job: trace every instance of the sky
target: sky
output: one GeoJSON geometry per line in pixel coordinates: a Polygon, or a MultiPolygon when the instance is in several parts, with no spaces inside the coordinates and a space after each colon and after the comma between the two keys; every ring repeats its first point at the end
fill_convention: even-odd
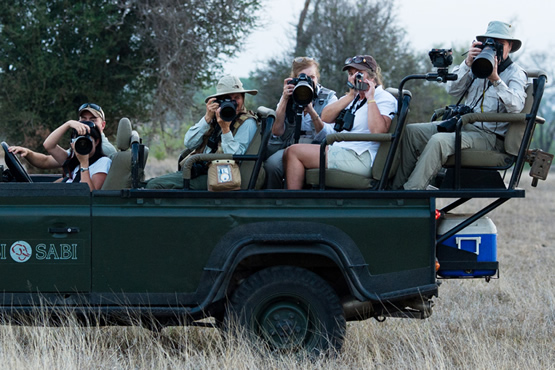
{"type": "MultiPolygon", "coordinates": [[[[523,46],[517,54],[546,50],[550,51],[555,48],[555,0],[466,0],[462,1],[444,0],[395,0],[396,5],[395,10],[397,22],[407,33],[406,39],[415,52],[424,52],[434,47],[450,48],[470,44],[476,35],[485,33],[489,21],[498,20],[510,23],[515,27],[515,37],[523,41],[523,46]]],[[[224,63],[224,73],[245,77],[267,58],[280,55],[285,51],[293,48],[292,38],[287,36],[295,33],[295,25],[304,4],[304,0],[266,0],[263,6],[262,27],[256,30],[245,40],[244,49],[236,58],[224,63]]],[[[372,51],[360,51],[366,53],[372,51]]]]}

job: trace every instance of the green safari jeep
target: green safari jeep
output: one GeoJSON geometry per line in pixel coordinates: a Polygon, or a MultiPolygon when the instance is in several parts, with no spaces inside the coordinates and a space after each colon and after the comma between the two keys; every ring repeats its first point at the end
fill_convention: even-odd
{"type": "MultiPolygon", "coordinates": [[[[5,318],[33,315],[39,308],[54,318],[69,310],[86,324],[131,325],[137,318],[150,328],[184,324],[205,325],[198,321],[213,316],[214,326],[225,329],[237,323],[253,337],[266,341],[275,350],[339,351],[344,341],[346,321],[388,317],[423,318],[430,317],[433,297],[438,295],[439,278],[490,278],[497,274],[495,227],[477,227],[486,214],[513,197],[524,197],[524,191],[516,188],[527,157],[534,125],[542,120],[536,116],[546,76],[540,73],[534,78],[531,111],[515,116],[524,128],[519,152],[513,158],[510,184],[499,182],[501,169],[466,166],[463,158],[448,170],[438,191],[392,191],[387,186],[395,167],[395,157],[410,102],[410,93],[399,89],[400,112],[390,134],[363,138],[382,141],[380,152],[383,160],[371,179],[349,179],[332,171],[318,171],[306,180],[314,186],[309,191],[260,190],[264,153],[274,115],[270,110],[260,109],[260,143],[256,151],[240,156],[218,156],[242,161],[242,190],[223,192],[186,190],[193,162],[214,157],[190,157],[183,166],[184,190],[149,190],[140,188],[138,177],[146,162],[145,147],[137,140],[120,152],[127,163],[129,183],[121,187],[90,192],[87,185],[43,182],[40,176],[27,174],[17,159],[6,150],[6,164],[0,184],[0,311],[5,318]],[[458,206],[475,197],[496,198],[492,204],[471,214],[461,215],[454,212],[458,206]],[[436,211],[437,198],[453,198],[449,205],[436,211]],[[478,252],[475,241],[482,241],[478,252]]],[[[546,168],[551,159],[535,151],[533,167],[546,168]]],[[[353,140],[352,134],[330,135],[321,148],[336,140],[353,140]]],[[[547,172],[535,169],[534,178],[545,177],[547,172]]],[[[462,117],[467,121],[473,119],[471,114],[462,117]]]]}

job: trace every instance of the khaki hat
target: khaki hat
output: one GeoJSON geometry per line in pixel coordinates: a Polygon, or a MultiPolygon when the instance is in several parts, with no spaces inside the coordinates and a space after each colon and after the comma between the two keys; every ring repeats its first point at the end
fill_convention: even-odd
{"type": "Polygon", "coordinates": [[[209,96],[205,99],[205,102],[208,102],[209,99],[220,96],[238,93],[248,93],[255,96],[258,92],[257,90],[244,90],[243,85],[239,78],[231,75],[228,75],[221,78],[218,82],[216,89],[217,93],[213,95],[209,96]]]}
{"type": "Polygon", "coordinates": [[[367,70],[369,69],[376,73],[378,67],[377,63],[373,57],[369,55],[359,55],[345,59],[345,66],[341,69],[344,71],[351,67],[360,70],[367,70]]]}
{"type": "Polygon", "coordinates": [[[482,42],[489,38],[494,38],[507,40],[513,42],[512,47],[510,52],[512,53],[517,51],[521,47],[522,43],[519,39],[514,38],[513,34],[514,30],[511,24],[499,21],[491,21],[488,25],[487,29],[484,35],[475,36],[477,40],[482,42]]]}
{"type": "Polygon", "coordinates": [[[88,111],[94,115],[92,116],[99,117],[104,121],[105,121],[105,115],[102,109],[99,105],[92,103],[86,103],[82,105],[81,105],[79,109],[79,115],[84,111],[88,111]]]}

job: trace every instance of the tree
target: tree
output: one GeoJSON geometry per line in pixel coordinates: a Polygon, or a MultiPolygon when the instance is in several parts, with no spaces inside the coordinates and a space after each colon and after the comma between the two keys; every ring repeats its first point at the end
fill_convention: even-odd
{"type": "MultiPolygon", "coordinates": [[[[85,0],[78,2],[66,0],[15,0],[12,4],[0,8],[0,113],[4,119],[0,122],[0,133],[12,142],[38,149],[48,132],[70,118],[76,118],[77,106],[90,100],[103,106],[109,122],[123,116],[144,122],[154,121],[161,126],[172,117],[179,123],[192,107],[192,94],[219,78],[222,55],[231,55],[240,48],[242,37],[255,27],[260,0],[85,0]]],[[[115,132],[115,125],[108,125],[108,134],[115,132]]]]}
{"type": "MultiPolygon", "coordinates": [[[[261,92],[256,98],[258,104],[274,107],[279,100],[282,89],[283,79],[288,76],[291,66],[291,60],[296,56],[311,56],[316,58],[320,65],[322,85],[334,89],[340,97],[346,90],[346,73],[342,71],[345,59],[353,55],[368,54],[374,56],[381,67],[385,86],[398,87],[403,77],[416,73],[423,73],[431,69],[427,55],[421,58],[413,53],[405,39],[405,31],[397,24],[394,12],[396,2],[385,0],[361,0],[357,1],[333,0],[305,0],[305,5],[300,15],[294,38],[297,47],[285,55],[273,58],[262,68],[255,70],[251,75],[261,92]]],[[[418,82],[405,86],[413,92],[413,97],[410,119],[414,121],[428,120],[433,110],[439,107],[435,103],[436,91],[444,98],[443,88],[432,87],[433,94],[428,94],[431,85],[418,82]]]]}
{"type": "Polygon", "coordinates": [[[70,118],[76,119],[78,105],[88,101],[93,101],[105,106],[109,118],[128,111],[142,112],[140,97],[141,85],[148,86],[148,80],[139,83],[136,78],[145,67],[144,63],[149,61],[142,52],[142,41],[133,37],[136,21],[133,14],[120,8],[112,1],[87,0],[79,2],[56,0],[44,1],[18,0],[0,8],[1,35],[0,40],[0,114],[3,118],[0,124],[0,133],[12,142],[38,148],[50,130],[70,118]]]}

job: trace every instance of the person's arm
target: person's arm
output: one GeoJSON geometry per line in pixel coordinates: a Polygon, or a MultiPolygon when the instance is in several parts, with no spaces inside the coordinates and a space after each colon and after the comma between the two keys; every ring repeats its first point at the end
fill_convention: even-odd
{"type": "Polygon", "coordinates": [[[216,102],[217,98],[211,98],[206,104],[206,113],[194,126],[189,129],[185,135],[184,140],[184,144],[186,148],[193,150],[197,148],[202,144],[203,136],[210,128],[210,123],[215,117],[216,112],[219,108],[219,104],[216,102]]]}
{"type": "MultiPolygon", "coordinates": [[[[525,72],[518,67],[514,73],[509,73],[507,77],[503,74],[506,81],[502,78],[498,78],[500,81],[497,86],[493,85],[492,86],[505,107],[508,113],[520,113],[524,107],[526,96],[525,88],[526,90],[527,77],[525,72]]],[[[506,72],[510,72],[507,69],[506,72]]]]}
{"type": "Polygon", "coordinates": [[[466,59],[459,65],[454,67],[451,73],[456,74],[458,78],[454,81],[448,81],[446,85],[447,91],[449,94],[457,97],[461,97],[465,92],[468,86],[473,80],[474,76],[471,72],[471,66],[475,58],[483,50],[476,46],[482,43],[478,41],[474,41],[468,51],[466,59]]]}
{"type": "Polygon", "coordinates": [[[287,83],[292,79],[288,78],[284,80],[283,92],[276,110],[276,118],[272,127],[272,134],[276,136],[280,136],[284,134],[285,130],[285,123],[286,111],[288,104],[290,98],[294,90],[295,86],[287,83]]]}
{"type": "Polygon", "coordinates": [[[49,152],[60,165],[64,163],[68,156],[67,151],[58,145],[64,134],[70,129],[75,129],[78,135],[84,135],[89,133],[90,128],[86,125],[74,120],[71,120],[66,122],[55,130],[48,136],[43,145],[45,149],[49,152]]]}
{"type": "Polygon", "coordinates": [[[340,112],[345,108],[352,102],[355,97],[356,93],[354,89],[351,89],[348,93],[333,103],[327,105],[323,110],[321,116],[322,121],[329,123],[333,123],[336,119],[340,112]]]}
{"type": "Polygon", "coordinates": [[[18,146],[9,146],[9,151],[24,158],[33,166],[37,168],[44,169],[51,169],[58,168],[62,165],[56,161],[53,156],[41,153],[35,152],[27,148],[18,146]]]}
{"type": "Polygon", "coordinates": [[[242,124],[234,135],[230,131],[224,134],[222,129],[221,141],[222,147],[223,152],[227,154],[235,154],[240,155],[245,153],[257,130],[257,126],[256,122],[253,118],[249,118],[242,124]]]}
{"type": "Polygon", "coordinates": [[[365,79],[364,82],[368,84],[369,88],[365,91],[361,91],[361,92],[367,100],[368,110],[367,120],[368,128],[371,133],[384,133],[388,132],[391,122],[391,118],[388,116],[382,114],[379,109],[378,104],[375,99],[376,88],[375,81],[365,79]]]}
{"type": "Polygon", "coordinates": [[[81,172],[81,183],[87,183],[91,191],[96,190],[100,190],[107,176],[111,161],[106,157],[102,157],[97,160],[94,164],[97,169],[98,170],[92,171],[89,165],[89,155],[75,154],[79,161],[80,165],[79,171],[81,172]]]}

